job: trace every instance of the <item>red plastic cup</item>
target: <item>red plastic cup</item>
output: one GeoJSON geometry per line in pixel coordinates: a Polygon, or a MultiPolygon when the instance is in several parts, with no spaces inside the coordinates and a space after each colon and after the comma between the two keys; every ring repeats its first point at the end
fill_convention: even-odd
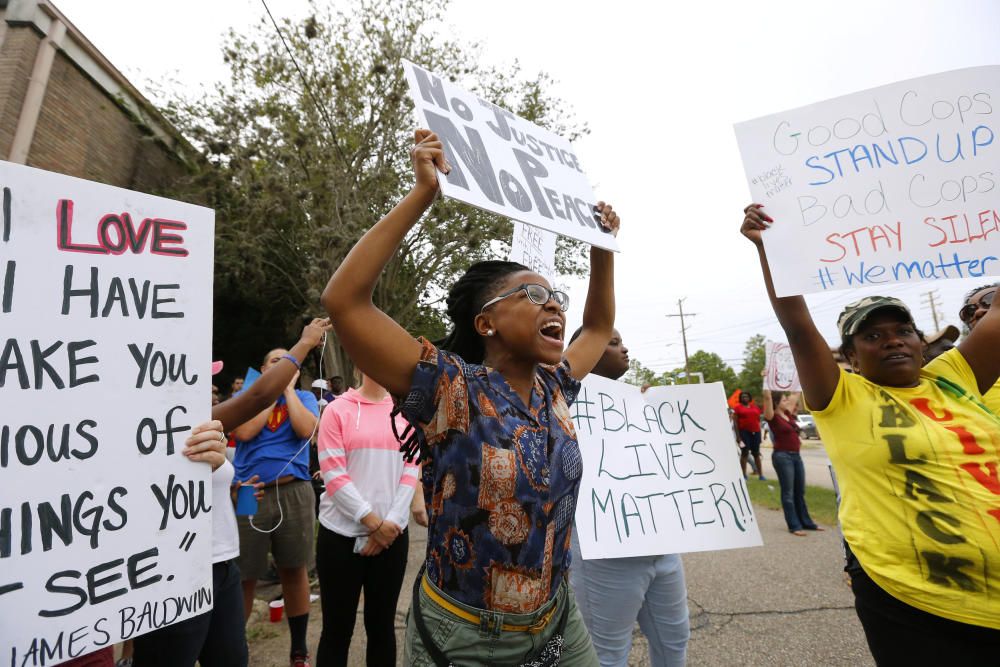
{"type": "Polygon", "coordinates": [[[283,600],[276,600],[269,603],[270,622],[275,623],[280,622],[282,618],[284,605],[283,600]]]}

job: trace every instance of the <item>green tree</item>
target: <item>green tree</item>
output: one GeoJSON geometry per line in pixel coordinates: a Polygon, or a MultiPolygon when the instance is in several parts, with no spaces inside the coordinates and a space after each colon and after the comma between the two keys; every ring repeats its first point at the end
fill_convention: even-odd
{"type": "Polygon", "coordinates": [[[640,387],[646,384],[654,385],[662,383],[654,370],[644,367],[638,359],[631,359],[629,363],[629,368],[626,374],[623,378],[623,381],[640,387]]]}
{"type": "MultiPolygon", "coordinates": [[[[722,382],[727,395],[733,391],[737,385],[737,377],[735,372],[718,354],[699,350],[689,356],[687,365],[691,374],[702,373],[705,382],[722,382]]],[[[685,383],[685,368],[678,368],[663,374],[662,378],[665,383],[681,384],[685,383]]],[[[697,378],[691,377],[690,382],[697,382],[697,378]]]]}
{"type": "MultiPolygon", "coordinates": [[[[167,115],[207,157],[181,186],[178,196],[216,209],[215,358],[256,365],[265,350],[295,335],[305,320],[320,313],[319,296],[328,279],[358,238],[399,201],[413,181],[408,158],[415,124],[400,59],[415,61],[513,112],[572,139],[587,129],[578,127],[562,103],[547,94],[552,82],[544,73],[526,78],[517,63],[501,69],[479,64],[475,45],[463,44],[439,32],[447,0],[357,0],[341,12],[313,4],[314,16],[302,22],[282,21],[281,29],[294,60],[271,25],[263,22],[247,34],[230,33],[223,50],[231,78],[218,91],[195,96],[175,95],[167,106],[167,115]]],[[[406,239],[385,270],[374,296],[376,304],[412,333],[438,337],[445,331],[441,307],[448,286],[474,261],[507,254],[511,232],[510,220],[440,198],[406,239]]],[[[563,242],[556,262],[562,273],[580,273],[584,266],[582,245],[563,242]]],[[[335,340],[325,362],[345,376],[352,366],[335,340]]]]}
{"type": "Polygon", "coordinates": [[[762,392],[763,379],[761,375],[765,367],[766,355],[765,347],[766,339],[764,335],[756,334],[746,341],[743,357],[743,366],[738,377],[738,386],[741,390],[750,392],[755,397],[759,397],[762,392]]]}

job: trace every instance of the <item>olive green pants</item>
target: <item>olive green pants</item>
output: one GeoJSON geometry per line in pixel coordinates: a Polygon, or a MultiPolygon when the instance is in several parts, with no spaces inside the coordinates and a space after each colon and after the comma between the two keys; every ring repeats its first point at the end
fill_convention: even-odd
{"type": "MultiPolygon", "coordinates": [[[[492,612],[465,605],[451,598],[431,584],[437,594],[456,607],[480,617],[484,621],[477,625],[455,615],[432,600],[421,587],[411,604],[420,604],[426,628],[436,645],[454,665],[464,667],[507,667],[521,664],[537,654],[554,634],[564,604],[570,605],[563,634],[564,642],[559,667],[599,667],[599,662],[572,592],[564,581],[556,595],[547,603],[533,613],[523,614],[492,612]],[[545,628],[540,633],[502,631],[502,625],[530,626],[537,623],[554,605],[558,606],[545,628]]],[[[407,619],[404,664],[411,667],[434,667],[434,662],[425,650],[416,626],[411,606],[407,619]]]]}

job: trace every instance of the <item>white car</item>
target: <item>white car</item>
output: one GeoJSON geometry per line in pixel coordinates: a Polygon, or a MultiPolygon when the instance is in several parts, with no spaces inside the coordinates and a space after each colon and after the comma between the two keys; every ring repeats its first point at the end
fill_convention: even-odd
{"type": "Polygon", "coordinates": [[[796,419],[800,433],[800,437],[808,439],[814,438],[819,439],[818,431],[813,416],[809,414],[799,414],[796,419]]]}

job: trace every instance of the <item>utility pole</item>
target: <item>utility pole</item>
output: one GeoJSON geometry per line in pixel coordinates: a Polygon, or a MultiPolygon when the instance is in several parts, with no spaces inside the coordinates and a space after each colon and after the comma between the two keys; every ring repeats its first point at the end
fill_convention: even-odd
{"type": "Polygon", "coordinates": [[[691,317],[697,315],[694,313],[685,313],[683,310],[683,303],[686,299],[686,297],[678,300],[678,314],[667,314],[666,317],[679,317],[680,321],[685,363],[685,384],[690,383],[690,375],[688,351],[686,339],[686,331],[690,328],[685,325],[684,316],[691,317]]]}
{"type": "Polygon", "coordinates": [[[941,327],[939,323],[938,309],[941,305],[938,299],[938,291],[936,288],[924,293],[926,299],[923,301],[924,305],[930,309],[934,324],[935,331],[939,331],[941,327]]]}

